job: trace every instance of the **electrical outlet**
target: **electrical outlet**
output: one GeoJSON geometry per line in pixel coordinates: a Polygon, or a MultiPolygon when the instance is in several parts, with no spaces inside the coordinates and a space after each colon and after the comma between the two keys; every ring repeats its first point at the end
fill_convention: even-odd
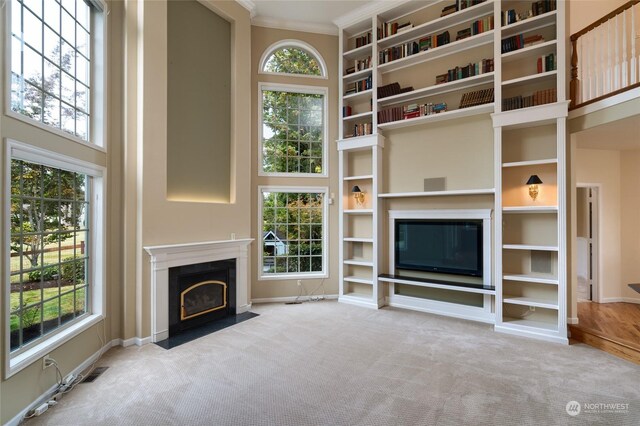
{"type": "Polygon", "coordinates": [[[236,239],[236,235],[235,233],[231,233],[231,240],[235,240],[236,239]]]}
{"type": "Polygon", "coordinates": [[[43,370],[44,370],[48,367],[54,365],[56,361],[49,355],[51,354],[47,354],[43,359],[43,370]]]}
{"type": "Polygon", "coordinates": [[[535,306],[529,306],[529,310],[533,312],[535,312],[535,306]]]}
{"type": "Polygon", "coordinates": [[[299,288],[302,284],[301,280],[297,280],[297,285],[299,288]]]}

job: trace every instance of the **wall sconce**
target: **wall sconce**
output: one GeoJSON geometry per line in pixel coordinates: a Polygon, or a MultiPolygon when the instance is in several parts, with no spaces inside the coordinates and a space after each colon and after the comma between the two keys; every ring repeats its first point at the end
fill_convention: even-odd
{"type": "Polygon", "coordinates": [[[529,194],[533,201],[535,201],[537,197],[539,192],[538,185],[543,183],[540,178],[536,175],[531,175],[527,182],[526,181],[526,185],[529,185],[529,194]]]}
{"type": "Polygon", "coordinates": [[[361,206],[364,205],[365,198],[364,193],[359,187],[360,186],[354,185],[351,191],[357,204],[357,205],[361,206]]]}

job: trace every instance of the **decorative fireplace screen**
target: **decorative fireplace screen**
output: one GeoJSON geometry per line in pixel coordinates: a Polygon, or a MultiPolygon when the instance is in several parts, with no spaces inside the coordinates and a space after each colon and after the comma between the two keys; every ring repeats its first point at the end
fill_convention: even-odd
{"type": "Polygon", "coordinates": [[[181,308],[180,317],[182,321],[190,319],[207,313],[226,308],[227,306],[227,284],[221,281],[213,280],[207,280],[191,285],[180,293],[180,304],[181,308]]]}

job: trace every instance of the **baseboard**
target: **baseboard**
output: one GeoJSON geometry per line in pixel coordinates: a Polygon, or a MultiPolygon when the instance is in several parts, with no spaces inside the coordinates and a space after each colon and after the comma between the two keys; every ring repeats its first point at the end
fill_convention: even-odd
{"type": "Polygon", "coordinates": [[[614,298],[605,298],[601,299],[600,303],[618,303],[622,302],[629,303],[640,304],[640,299],[638,298],[622,297],[616,297],[614,298]]]}
{"type": "Polygon", "coordinates": [[[624,299],[621,301],[628,303],[640,304],[640,299],[638,298],[623,297],[622,299],[624,299]]]}
{"type": "Polygon", "coordinates": [[[567,324],[570,325],[577,325],[579,323],[579,319],[576,317],[568,317],[567,320],[567,324]]]}
{"type": "Polygon", "coordinates": [[[138,346],[142,346],[149,343],[152,343],[152,338],[153,337],[150,336],[143,338],[136,337],[124,340],[120,339],[117,339],[120,341],[120,345],[124,347],[128,347],[134,345],[138,346]]]}
{"type": "MultiPolygon", "coordinates": [[[[58,384],[51,385],[52,386],[5,424],[5,426],[16,426],[21,423],[28,412],[47,401],[53,396],[58,384]]],[[[121,339],[114,339],[106,344],[77,367],[67,374],[72,374],[77,375],[86,369],[99,359],[103,354],[111,348],[116,346],[120,346],[122,341],[121,339]]]]}
{"type": "Polygon", "coordinates": [[[265,298],[251,299],[252,304],[273,303],[283,303],[296,301],[296,299],[303,302],[311,300],[316,300],[315,297],[321,297],[327,300],[333,300],[338,299],[338,294],[330,294],[332,295],[307,296],[303,296],[299,297],[295,296],[283,297],[265,298]]]}
{"type": "Polygon", "coordinates": [[[530,331],[512,328],[512,327],[496,325],[494,328],[495,331],[501,333],[544,341],[563,344],[568,346],[569,342],[568,337],[564,337],[557,335],[552,335],[544,333],[540,333],[535,331],[530,331]]]}

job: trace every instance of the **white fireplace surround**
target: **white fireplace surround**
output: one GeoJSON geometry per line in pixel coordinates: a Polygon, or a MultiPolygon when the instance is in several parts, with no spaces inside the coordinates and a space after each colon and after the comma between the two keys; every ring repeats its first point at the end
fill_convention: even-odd
{"type": "Polygon", "coordinates": [[[248,247],[254,239],[240,239],[236,240],[215,241],[154,246],[143,247],[150,256],[151,272],[151,342],[161,341],[169,337],[169,302],[168,288],[169,284],[169,268],[228,259],[236,259],[236,314],[248,311],[251,306],[248,297],[248,247]]]}

